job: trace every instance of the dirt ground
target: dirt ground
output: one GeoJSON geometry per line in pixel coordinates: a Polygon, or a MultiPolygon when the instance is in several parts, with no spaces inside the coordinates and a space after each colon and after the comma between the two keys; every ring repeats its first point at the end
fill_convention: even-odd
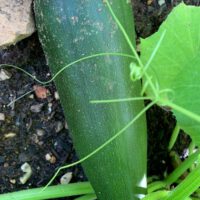
{"type": "MultiPolygon", "coordinates": [[[[46,184],[52,176],[57,168],[63,164],[72,162],[78,159],[75,153],[70,135],[56,91],[55,87],[52,83],[47,86],[48,94],[46,98],[42,99],[38,98],[33,89],[37,83],[22,72],[12,68],[5,68],[11,77],[7,80],[0,82],[0,113],[5,114],[5,120],[0,121],[0,193],[19,190],[26,188],[32,188],[42,186],[46,184]],[[19,180],[23,173],[19,167],[26,162],[29,164],[33,171],[31,178],[25,184],[21,184],[19,180]],[[30,93],[8,106],[13,101],[27,92],[30,93]]],[[[164,172],[170,169],[170,162],[167,150],[168,141],[175,125],[175,120],[171,113],[155,106],[147,112],[148,128],[148,176],[156,175],[162,177],[164,172]]],[[[41,80],[49,80],[50,74],[47,64],[36,33],[30,37],[5,50],[0,50],[0,63],[14,64],[21,67],[41,80]]],[[[179,1],[174,1],[166,0],[161,6],[158,1],[151,0],[145,1],[138,1],[134,0],[136,31],[138,37],[146,37],[156,31],[163,20],[173,7],[179,1]]],[[[87,180],[80,165],[63,172],[55,181],[54,184],[59,183],[61,175],[67,172],[72,172],[73,176],[71,182],[82,181],[87,180]]],[[[189,139],[181,133],[176,151],[181,152],[189,139]],[[178,148],[182,140],[182,149],[178,148]]],[[[198,5],[199,0],[188,1],[187,3],[198,5]]]]}

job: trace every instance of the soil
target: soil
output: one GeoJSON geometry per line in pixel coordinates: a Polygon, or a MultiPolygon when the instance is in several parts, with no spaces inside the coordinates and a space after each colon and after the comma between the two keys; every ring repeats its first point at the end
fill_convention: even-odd
{"type": "MultiPolygon", "coordinates": [[[[11,76],[11,78],[0,83],[0,112],[5,114],[5,121],[0,121],[0,176],[2,177],[0,180],[0,192],[3,193],[19,189],[39,187],[40,186],[45,185],[52,176],[57,168],[67,163],[73,162],[77,159],[65,120],[60,102],[55,95],[56,89],[53,83],[46,86],[49,93],[45,99],[38,98],[33,90],[33,87],[38,84],[23,73],[13,68],[5,69],[11,76]],[[33,170],[31,178],[23,186],[18,179],[24,174],[19,167],[26,162],[29,164],[33,170]],[[9,106],[7,105],[12,101],[24,94],[32,91],[32,92],[9,106]],[[8,134],[14,134],[14,136],[7,137],[8,134]],[[48,155],[50,155],[51,159],[47,159],[48,155]]],[[[21,67],[30,73],[42,80],[46,80],[50,78],[50,73],[46,63],[44,55],[36,34],[32,36],[18,43],[18,44],[0,52],[0,63],[7,63],[16,65],[21,67]]],[[[67,171],[65,171],[61,174],[72,171],[73,175],[71,182],[82,181],[86,180],[85,176],[81,167],[77,166],[67,171]]],[[[55,184],[59,182],[60,175],[56,181],[55,179],[55,184]]]]}
{"type": "MultiPolygon", "coordinates": [[[[66,163],[72,162],[78,159],[75,153],[73,146],[65,120],[60,102],[55,95],[56,89],[53,83],[45,87],[50,91],[46,98],[41,99],[36,96],[33,87],[38,84],[22,72],[12,68],[4,68],[11,75],[10,79],[0,82],[0,113],[4,113],[6,119],[0,122],[0,193],[4,193],[19,190],[26,188],[33,188],[45,185],[50,179],[58,167],[66,163]],[[19,167],[26,162],[29,164],[33,171],[31,178],[25,184],[21,184],[19,180],[23,173],[19,167]],[[8,106],[8,104],[27,92],[31,92],[29,94],[8,106]],[[47,153],[52,159],[47,161],[47,153]]],[[[163,177],[165,171],[170,170],[170,162],[167,148],[170,137],[176,122],[171,113],[155,106],[147,112],[148,130],[148,175],[163,177]]],[[[50,74],[45,58],[36,33],[30,37],[5,50],[0,50],[0,63],[14,64],[21,67],[41,80],[49,80],[50,74]]],[[[134,0],[136,30],[138,37],[146,37],[156,31],[161,23],[166,17],[177,1],[171,2],[167,0],[161,5],[156,1],[138,1],[134,0]]],[[[62,172],[53,184],[59,183],[61,175],[69,171],[73,173],[71,182],[83,181],[87,180],[81,166],[76,166],[66,171],[62,172]]],[[[182,133],[178,140],[178,144],[175,148],[180,154],[189,142],[188,138],[182,133]]],[[[187,1],[187,3],[194,4],[199,4],[199,1],[187,1]]]]}

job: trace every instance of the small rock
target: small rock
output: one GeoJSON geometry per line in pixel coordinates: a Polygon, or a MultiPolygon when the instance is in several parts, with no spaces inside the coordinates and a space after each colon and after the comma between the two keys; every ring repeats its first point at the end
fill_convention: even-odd
{"type": "Polygon", "coordinates": [[[14,179],[10,179],[9,181],[11,182],[9,183],[16,184],[16,180],[14,179]]]}
{"type": "Polygon", "coordinates": [[[32,94],[30,95],[29,96],[30,99],[34,99],[34,95],[32,94]]]}
{"type": "Polygon", "coordinates": [[[50,161],[51,164],[55,164],[56,162],[56,157],[52,155],[50,161]]]}
{"type": "Polygon", "coordinates": [[[32,174],[32,170],[30,165],[26,162],[27,163],[25,163],[21,166],[21,170],[25,173],[24,174],[21,178],[20,176],[20,182],[21,184],[25,184],[31,176],[32,174]]]}
{"type": "Polygon", "coordinates": [[[27,37],[32,34],[35,30],[35,27],[32,14],[32,0],[23,0],[25,1],[19,0],[1,0],[0,3],[0,47],[5,47],[15,43],[27,37]]]}
{"type": "Polygon", "coordinates": [[[51,157],[51,155],[52,154],[48,153],[45,155],[45,159],[48,161],[50,161],[51,157]]]}
{"type": "Polygon", "coordinates": [[[40,146],[41,146],[45,143],[43,141],[39,141],[38,144],[40,146]]]}
{"type": "Polygon", "coordinates": [[[0,81],[3,81],[11,78],[12,75],[7,71],[5,69],[1,69],[0,72],[0,81]]]}
{"type": "Polygon", "coordinates": [[[40,104],[32,105],[30,108],[31,111],[35,113],[39,113],[41,110],[44,104],[42,103],[40,104]]]}
{"type": "Polygon", "coordinates": [[[34,85],[33,88],[35,92],[35,94],[37,97],[38,98],[42,99],[46,99],[48,95],[49,94],[50,94],[49,90],[42,86],[36,85],[34,85]]]}
{"type": "Polygon", "coordinates": [[[151,5],[153,1],[154,0],[147,0],[147,5],[151,5]]]}
{"type": "Polygon", "coordinates": [[[48,113],[50,114],[52,112],[52,108],[53,104],[52,103],[48,103],[48,113]]]}
{"type": "Polygon", "coordinates": [[[56,133],[59,133],[64,127],[63,123],[61,121],[57,121],[56,123],[55,130],[56,133]]]}
{"type": "Polygon", "coordinates": [[[57,90],[54,94],[54,98],[57,100],[61,99],[60,98],[58,93],[57,90]]]}
{"type": "Polygon", "coordinates": [[[0,121],[5,121],[5,114],[4,113],[0,113],[0,121]]]}
{"type": "Polygon", "coordinates": [[[45,159],[48,161],[52,164],[56,163],[56,157],[50,153],[48,153],[45,155],[45,159]]]}
{"type": "Polygon", "coordinates": [[[6,134],[4,134],[5,139],[6,138],[12,138],[16,136],[16,133],[10,132],[6,134]]]}
{"type": "Polygon", "coordinates": [[[4,168],[10,167],[9,166],[9,165],[6,161],[6,163],[4,163],[4,166],[3,164],[4,168]]]}
{"type": "Polygon", "coordinates": [[[69,172],[65,174],[61,177],[60,182],[62,184],[67,184],[71,181],[72,177],[72,172],[69,172]]]}
{"type": "Polygon", "coordinates": [[[165,4],[165,0],[158,0],[158,4],[161,6],[165,4]]]}
{"type": "Polygon", "coordinates": [[[45,132],[43,129],[37,129],[36,132],[37,135],[41,137],[42,136],[46,133],[45,132]]]}

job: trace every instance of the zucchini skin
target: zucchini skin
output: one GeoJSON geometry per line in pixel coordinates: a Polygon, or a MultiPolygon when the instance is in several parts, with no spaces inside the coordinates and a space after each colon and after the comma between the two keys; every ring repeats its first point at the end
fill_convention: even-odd
{"type": "MultiPolygon", "coordinates": [[[[129,65],[132,59],[123,57],[111,56],[105,56],[91,59],[74,65],[68,68],[54,80],[56,85],[76,150],[80,158],[85,156],[90,153],[110,138],[125,126],[137,113],[143,109],[143,102],[139,101],[105,104],[92,104],[88,101],[96,99],[111,99],[124,98],[138,96],[141,90],[139,81],[133,84],[130,80],[129,75],[129,65]]],[[[47,62],[53,74],[67,64],[82,57],[100,52],[122,52],[132,54],[124,38],[105,5],[102,0],[35,0],[34,4],[36,23],[40,40],[46,56],[47,62]]],[[[140,183],[146,172],[146,125],[145,116],[143,116],[118,138],[95,155],[82,163],[87,176],[93,187],[99,200],[133,200],[138,199],[138,193],[140,193],[140,183]]],[[[112,6],[134,44],[135,37],[131,5],[124,0],[114,0],[112,6]]]]}

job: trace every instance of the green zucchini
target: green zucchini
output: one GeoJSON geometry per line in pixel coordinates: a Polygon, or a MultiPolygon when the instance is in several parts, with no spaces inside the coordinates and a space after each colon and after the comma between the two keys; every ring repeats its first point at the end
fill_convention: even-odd
{"type": "MultiPolygon", "coordinates": [[[[71,132],[75,148],[80,158],[86,156],[110,138],[125,126],[137,113],[143,109],[143,102],[127,102],[107,104],[91,104],[89,100],[100,99],[111,99],[124,98],[138,96],[140,92],[140,82],[132,83],[129,77],[129,65],[132,60],[126,57],[112,56],[106,56],[90,59],[76,64],[68,68],[57,77],[55,81],[58,90],[69,128],[71,132]]],[[[35,16],[39,37],[46,56],[47,61],[53,74],[69,63],[85,56],[101,52],[121,52],[131,54],[131,51],[117,25],[102,0],[97,1],[93,0],[35,0],[35,16]]],[[[138,199],[138,193],[144,193],[145,182],[142,186],[141,181],[145,179],[146,169],[146,129],[145,116],[143,116],[118,138],[92,157],[83,163],[83,166],[87,176],[93,187],[99,200],[131,200],[138,199]]],[[[133,18],[131,4],[124,0],[115,0],[111,2],[113,9],[121,21],[133,43],[135,43],[135,38],[133,18]]]]}

